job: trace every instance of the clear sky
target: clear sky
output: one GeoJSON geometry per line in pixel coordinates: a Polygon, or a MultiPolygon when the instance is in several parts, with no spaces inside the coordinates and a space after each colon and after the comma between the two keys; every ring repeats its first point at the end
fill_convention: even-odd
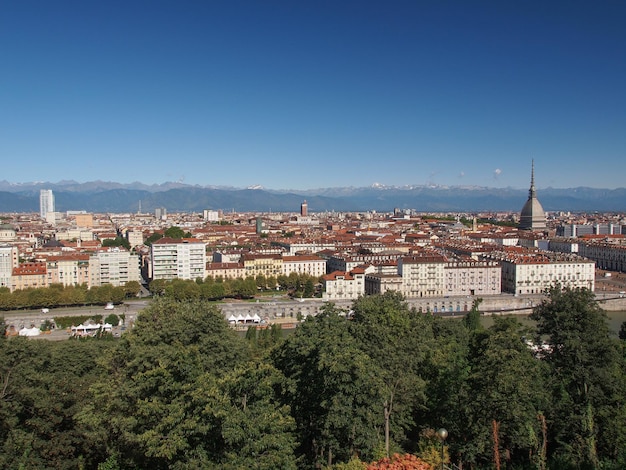
{"type": "Polygon", "coordinates": [[[585,186],[607,188],[626,187],[626,1],[448,1],[236,0],[220,1],[8,0],[0,8],[0,180],[15,182],[75,180],[157,183],[180,181],[191,184],[243,187],[258,185],[272,189],[310,189],[319,187],[428,184],[528,188],[533,157],[536,188],[585,186]]]}

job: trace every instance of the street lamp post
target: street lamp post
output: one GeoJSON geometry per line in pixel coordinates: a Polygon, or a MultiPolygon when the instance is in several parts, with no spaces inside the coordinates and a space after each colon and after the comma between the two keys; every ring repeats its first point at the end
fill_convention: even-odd
{"type": "Polygon", "coordinates": [[[439,428],[436,433],[441,442],[441,469],[444,470],[444,443],[448,436],[448,431],[444,428],[439,428]]]}

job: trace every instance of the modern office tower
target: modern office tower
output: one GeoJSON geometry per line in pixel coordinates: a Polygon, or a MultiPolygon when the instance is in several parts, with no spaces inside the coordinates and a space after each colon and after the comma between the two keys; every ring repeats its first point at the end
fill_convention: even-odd
{"type": "Polygon", "coordinates": [[[166,220],[167,218],[167,212],[166,208],[162,208],[156,208],[155,211],[155,218],[158,220],[166,220]]]}
{"type": "Polygon", "coordinates": [[[42,189],[40,192],[40,217],[45,220],[48,213],[50,212],[54,212],[55,210],[54,196],[52,190],[42,189]]]}
{"type": "Polygon", "coordinates": [[[529,196],[527,201],[523,207],[521,212],[520,219],[519,228],[523,230],[540,231],[546,230],[546,217],[542,206],[537,198],[534,182],[534,162],[533,160],[531,172],[531,183],[529,191],[529,196]]]}

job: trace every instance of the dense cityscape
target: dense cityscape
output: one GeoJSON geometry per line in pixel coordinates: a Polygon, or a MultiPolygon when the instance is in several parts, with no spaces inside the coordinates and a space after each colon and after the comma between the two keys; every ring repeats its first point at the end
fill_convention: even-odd
{"type": "Polygon", "coordinates": [[[3,213],[0,229],[0,306],[5,312],[5,340],[0,347],[3,409],[0,430],[3,467],[124,469],[129,468],[324,468],[330,470],[506,468],[531,469],[622,468],[624,433],[604,433],[624,412],[625,327],[609,329],[605,311],[625,311],[626,219],[623,213],[544,213],[535,187],[532,167],[528,196],[519,213],[429,213],[398,209],[388,212],[314,212],[305,201],[292,213],[241,213],[208,208],[201,213],[172,213],[162,206],[151,213],[57,212],[53,190],[40,190],[40,213],[3,213]],[[520,316],[536,322],[531,327],[517,321],[520,316]],[[561,410],[564,392],[572,404],[561,410]],[[579,394],[581,384],[595,395],[579,394]],[[490,327],[480,326],[487,317],[493,319],[490,327]]]}
{"type": "Polygon", "coordinates": [[[472,302],[458,300],[472,296],[485,297],[511,294],[517,297],[541,293],[557,284],[570,288],[584,288],[604,294],[623,291],[616,283],[604,283],[596,289],[597,270],[626,272],[626,249],[623,242],[626,231],[626,219],[623,214],[544,213],[536,193],[533,168],[528,199],[519,213],[421,213],[416,210],[397,210],[387,213],[314,213],[304,200],[296,213],[236,213],[210,208],[201,213],[168,213],[166,208],[157,208],[154,213],[94,214],[81,211],[56,212],[52,190],[40,190],[40,214],[4,214],[0,235],[0,285],[11,291],[42,288],[52,285],[99,287],[106,284],[116,287],[139,283],[146,288],[153,281],[253,278],[268,288],[279,287],[278,278],[305,274],[314,280],[315,290],[307,293],[306,298],[318,297],[326,301],[352,301],[363,295],[381,294],[390,290],[398,291],[421,311],[468,311],[472,302]]]}

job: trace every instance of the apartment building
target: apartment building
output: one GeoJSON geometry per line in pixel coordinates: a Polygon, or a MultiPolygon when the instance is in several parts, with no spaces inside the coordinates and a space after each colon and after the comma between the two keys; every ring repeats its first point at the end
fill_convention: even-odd
{"type": "Polygon", "coordinates": [[[443,296],[445,291],[445,268],[447,264],[447,260],[444,256],[433,253],[402,257],[398,261],[398,272],[403,281],[402,292],[407,298],[414,298],[443,296]]]}
{"type": "Polygon", "coordinates": [[[205,273],[206,263],[206,248],[203,242],[195,238],[175,239],[164,237],[152,243],[151,252],[151,270],[153,279],[164,279],[169,280],[177,278],[194,280],[198,278],[204,279],[206,277],[205,273]]]}
{"type": "Polygon", "coordinates": [[[11,291],[32,288],[43,288],[48,287],[48,281],[47,276],[46,263],[42,262],[35,262],[31,263],[22,263],[20,266],[13,268],[11,291]]]}
{"type": "Polygon", "coordinates": [[[283,257],[279,254],[246,254],[242,256],[242,262],[245,272],[245,277],[251,277],[255,278],[260,275],[267,277],[272,276],[276,277],[283,274],[283,257]]]}
{"type": "Polygon", "coordinates": [[[518,254],[508,253],[506,257],[500,259],[502,270],[502,291],[517,294],[539,294],[556,285],[569,288],[585,288],[593,291],[595,287],[595,262],[572,254],[568,255],[560,254],[555,256],[540,252],[535,253],[524,253],[518,254]]]}
{"type": "Polygon", "coordinates": [[[498,263],[494,261],[478,261],[471,259],[452,261],[448,262],[444,267],[445,291],[445,295],[453,296],[466,295],[495,295],[501,293],[501,277],[502,269],[498,263]]]}
{"type": "Polygon", "coordinates": [[[314,277],[319,277],[326,274],[326,260],[317,256],[311,255],[302,255],[300,256],[283,256],[283,274],[288,276],[292,273],[301,274],[307,274],[314,277]]]}
{"type": "Polygon", "coordinates": [[[215,262],[211,262],[207,264],[206,271],[207,277],[229,279],[245,278],[246,274],[246,271],[242,263],[233,262],[235,263],[215,262]]]}
{"type": "Polygon", "coordinates": [[[50,256],[46,257],[45,261],[48,280],[48,285],[53,284],[61,284],[64,286],[74,286],[86,284],[90,287],[89,254],[67,254],[69,255],[50,256]]]}
{"type": "Polygon", "coordinates": [[[91,254],[89,263],[90,265],[91,286],[99,286],[105,284],[110,284],[117,287],[126,285],[127,282],[132,281],[141,282],[140,271],[140,259],[138,255],[130,253],[128,250],[118,247],[110,247],[106,248],[102,248],[91,254]]]}
{"type": "Polygon", "coordinates": [[[365,269],[361,268],[356,268],[349,272],[336,271],[327,275],[323,276],[324,291],[323,298],[327,300],[353,300],[365,294],[365,269]]]}
{"type": "Polygon", "coordinates": [[[0,287],[12,288],[12,277],[13,269],[18,267],[19,263],[19,257],[18,248],[14,246],[4,245],[0,245],[0,287]]]}

